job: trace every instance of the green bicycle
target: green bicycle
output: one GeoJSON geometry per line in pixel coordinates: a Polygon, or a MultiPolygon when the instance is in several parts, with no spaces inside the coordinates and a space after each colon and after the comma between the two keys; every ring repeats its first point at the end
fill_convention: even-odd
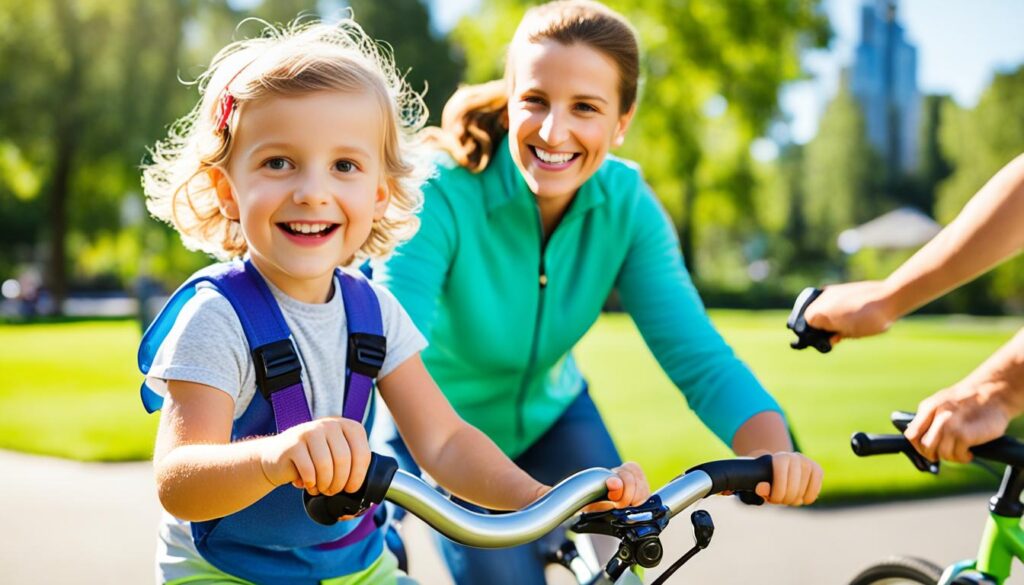
{"type": "MultiPolygon", "coordinates": [[[[851,585],[895,585],[901,583],[916,583],[930,585],[1001,585],[1009,578],[1013,558],[1024,559],[1024,531],[1021,527],[1024,505],[1020,501],[1024,486],[1024,444],[1010,437],[1003,437],[970,449],[976,457],[998,462],[1007,465],[999,490],[990,500],[990,515],[983,533],[977,557],[956,563],[944,569],[928,561],[910,557],[893,557],[865,569],[851,581],[851,585]]],[[[919,471],[936,474],[939,470],[938,463],[929,461],[919,454],[903,435],[872,435],[858,432],[851,439],[851,446],[858,456],[904,453],[919,471]]],[[[824,354],[831,350],[833,333],[815,328],[807,323],[804,314],[808,306],[822,293],[821,289],[808,287],[800,293],[787,320],[787,327],[796,334],[798,340],[791,342],[791,347],[798,350],[811,347],[824,354]]],[[[913,419],[914,413],[894,412],[891,417],[892,423],[902,434],[913,419]]]]}
{"type": "MultiPolygon", "coordinates": [[[[998,492],[990,499],[989,508],[990,515],[983,533],[976,558],[958,562],[944,569],[925,560],[909,557],[894,557],[867,568],[851,580],[851,585],[914,583],[933,585],[1001,585],[1009,578],[1013,559],[1024,559],[1024,531],[1021,527],[1024,505],[1020,501],[1024,486],[1024,443],[1005,436],[993,441],[971,448],[972,453],[977,457],[1005,464],[1006,468],[998,492]]],[[[921,472],[938,473],[939,464],[924,459],[903,435],[875,435],[858,432],[851,439],[851,447],[858,456],[904,453],[921,472]]],[[[891,418],[894,425],[900,432],[904,432],[914,415],[906,412],[894,412],[891,418]]]]}

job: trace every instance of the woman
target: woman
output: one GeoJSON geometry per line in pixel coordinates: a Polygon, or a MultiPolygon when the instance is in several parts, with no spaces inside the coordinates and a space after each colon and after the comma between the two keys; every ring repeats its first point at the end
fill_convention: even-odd
{"type": "MultiPolygon", "coordinates": [[[[489,435],[515,461],[542,482],[555,482],[584,467],[617,465],[620,460],[570,351],[595,321],[609,292],[615,288],[661,366],[685,395],[691,407],[719,438],[740,455],[774,454],[774,485],[762,484],[757,491],[773,503],[797,505],[813,503],[820,489],[821,468],[795,452],[779,407],[714,330],[685,269],[673,227],[634,164],[608,156],[609,150],[622,143],[635,112],[639,63],[636,34],[620,15],[593,1],[569,0],[537,6],[526,13],[509,47],[504,80],[459,90],[446,105],[442,126],[428,137],[448,155],[439,158],[436,176],[426,184],[420,231],[379,273],[432,344],[423,354],[425,364],[460,415],[489,435]]],[[[444,551],[457,583],[543,583],[542,560],[530,546],[508,551],[480,551],[444,542],[444,551]]]]}

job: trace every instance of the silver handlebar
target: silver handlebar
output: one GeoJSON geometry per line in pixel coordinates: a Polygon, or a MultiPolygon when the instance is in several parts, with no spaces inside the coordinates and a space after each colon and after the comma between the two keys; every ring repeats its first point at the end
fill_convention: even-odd
{"type": "MultiPolygon", "coordinates": [[[[385,497],[415,515],[447,537],[462,544],[483,548],[498,548],[518,545],[533,541],[554,529],[586,505],[604,498],[607,494],[605,481],[614,475],[611,471],[601,468],[591,468],[577,473],[562,481],[541,498],[521,511],[495,515],[482,514],[465,509],[445,497],[420,479],[402,470],[397,470],[385,497]]],[[[695,470],[671,481],[656,492],[661,498],[671,517],[707,495],[712,490],[712,480],[704,471],[695,470]]]]}

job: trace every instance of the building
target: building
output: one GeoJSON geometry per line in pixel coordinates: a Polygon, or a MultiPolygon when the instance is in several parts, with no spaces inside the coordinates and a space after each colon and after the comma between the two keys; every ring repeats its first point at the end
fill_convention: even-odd
{"type": "Polygon", "coordinates": [[[917,164],[919,138],[918,134],[921,112],[921,99],[917,84],[917,50],[906,38],[905,30],[897,20],[897,0],[866,0],[861,8],[861,37],[850,72],[850,88],[863,110],[869,140],[886,161],[903,173],[914,172],[917,164]]]}

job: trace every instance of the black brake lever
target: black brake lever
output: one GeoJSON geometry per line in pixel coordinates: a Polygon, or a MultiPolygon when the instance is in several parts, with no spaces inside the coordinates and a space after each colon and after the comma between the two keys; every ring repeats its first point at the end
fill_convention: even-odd
{"type": "MultiPolygon", "coordinates": [[[[935,474],[939,474],[940,465],[938,461],[933,462],[924,457],[912,447],[902,451],[919,471],[935,474]]],[[[906,429],[915,416],[915,413],[903,411],[893,411],[890,416],[890,420],[894,426],[901,434],[905,433],[906,429]]]]}
{"type": "Polygon", "coordinates": [[[813,347],[821,353],[827,353],[832,350],[831,338],[835,333],[811,327],[806,320],[804,314],[808,306],[823,293],[822,289],[808,287],[803,290],[797,298],[793,308],[787,320],[787,327],[797,335],[797,340],[790,343],[792,348],[800,350],[809,347],[813,347]]]}

